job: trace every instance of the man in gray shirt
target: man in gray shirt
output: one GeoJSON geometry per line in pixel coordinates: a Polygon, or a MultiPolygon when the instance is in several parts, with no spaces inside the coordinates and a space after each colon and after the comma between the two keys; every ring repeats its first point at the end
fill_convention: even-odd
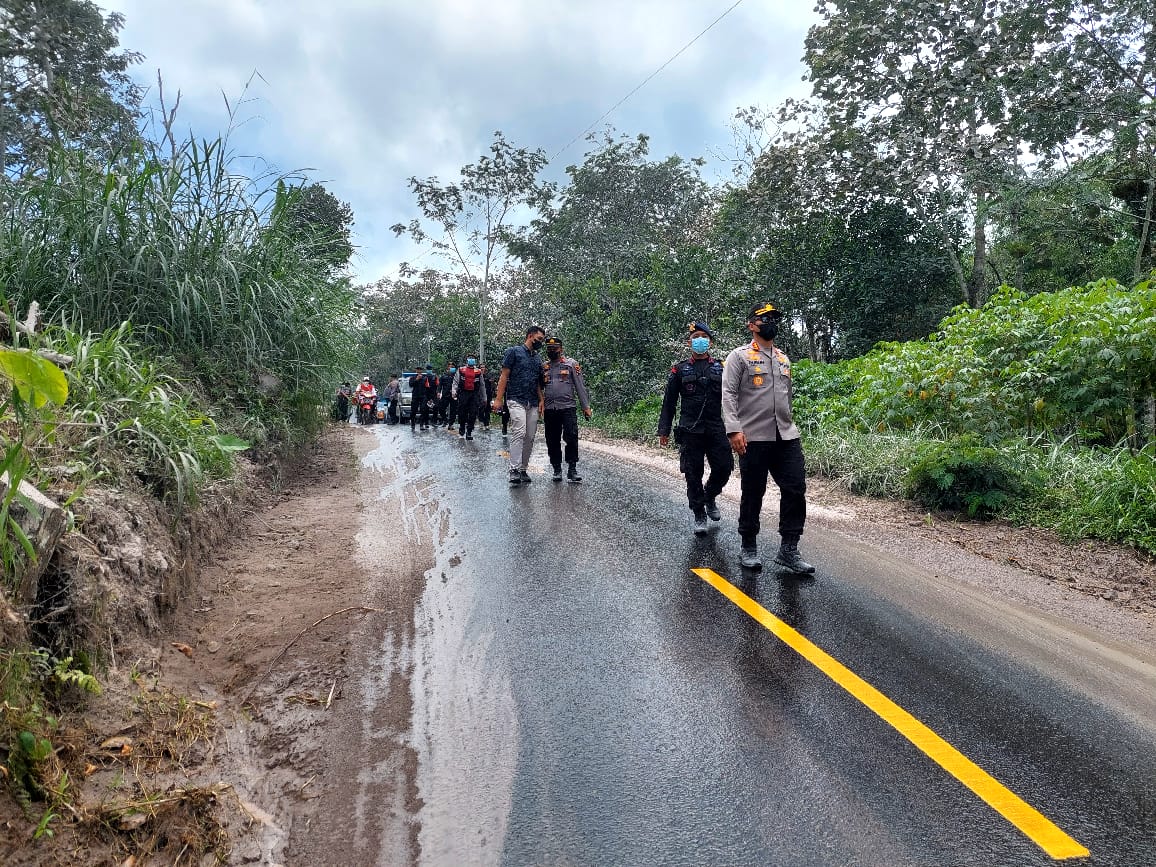
{"type": "Polygon", "coordinates": [[[769,302],[760,302],[750,309],[746,326],[753,336],[751,342],[734,349],[726,359],[722,387],[722,414],[728,438],[738,456],[741,475],[741,494],[738,528],[742,542],[741,562],[744,567],[761,568],[756,539],[760,529],[760,514],[769,474],[780,490],[779,531],[782,544],[773,561],[786,570],[800,574],[812,574],[815,568],[801,558],[798,549],[806,518],[806,489],[805,466],[800,433],[793,421],[791,406],[793,391],[790,359],[773,344],[783,314],[769,302]]]}
{"type": "Polygon", "coordinates": [[[562,480],[561,466],[563,458],[562,441],[565,440],[565,460],[568,465],[567,479],[573,483],[582,482],[577,470],[578,452],[578,438],[577,407],[579,403],[587,420],[592,413],[581,367],[577,361],[564,355],[562,340],[551,336],[545,343],[548,359],[543,365],[544,383],[543,419],[545,436],[549,458],[553,468],[553,481],[558,482],[562,480]]]}

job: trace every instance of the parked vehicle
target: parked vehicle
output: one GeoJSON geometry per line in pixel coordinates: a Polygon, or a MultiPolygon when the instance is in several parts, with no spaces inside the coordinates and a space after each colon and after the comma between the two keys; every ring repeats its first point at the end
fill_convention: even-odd
{"type": "Polygon", "coordinates": [[[399,378],[399,382],[397,414],[400,422],[406,422],[410,420],[412,409],[412,389],[409,379],[416,374],[410,370],[402,373],[399,378]]]}

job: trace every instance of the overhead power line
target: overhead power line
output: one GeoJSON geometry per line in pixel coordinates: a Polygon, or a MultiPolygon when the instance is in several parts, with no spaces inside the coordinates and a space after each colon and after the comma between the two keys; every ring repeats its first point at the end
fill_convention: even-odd
{"type": "Polygon", "coordinates": [[[654,78],[744,1],[737,0],[721,14],[645,79],[596,120],[550,157],[551,162],[599,124],[654,78]]]}

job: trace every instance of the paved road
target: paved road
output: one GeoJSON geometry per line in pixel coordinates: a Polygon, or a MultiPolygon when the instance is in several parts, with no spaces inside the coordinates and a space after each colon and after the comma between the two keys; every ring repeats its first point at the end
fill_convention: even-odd
{"type": "Polygon", "coordinates": [[[693,538],[678,476],[587,449],[582,485],[550,482],[540,439],[530,487],[508,490],[500,433],[481,433],[469,444],[441,431],[412,435],[407,428],[377,428],[381,446],[367,460],[395,477],[384,496],[405,495],[412,515],[404,532],[432,537],[436,556],[420,611],[413,664],[415,738],[421,755],[422,861],[428,865],[1030,865],[1055,863],[1045,850],[855,697],[691,570],[709,568],[911,714],[1040,814],[1040,822],[1091,852],[1077,864],[1156,866],[1156,654],[1108,641],[1081,627],[1003,601],[827,530],[812,529],[803,551],[819,568],[813,582],[739,569],[734,502],[725,504],[723,523],[704,539],[693,538]]]}

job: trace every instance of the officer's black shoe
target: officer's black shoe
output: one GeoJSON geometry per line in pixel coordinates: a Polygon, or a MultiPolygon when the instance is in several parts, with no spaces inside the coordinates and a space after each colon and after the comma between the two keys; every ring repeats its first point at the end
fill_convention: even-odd
{"type": "Polygon", "coordinates": [[[526,471],[523,469],[519,471],[521,484],[525,485],[527,484],[531,484],[533,480],[526,471]]]}
{"type": "Polygon", "coordinates": [[[520,486],[522,483],[521,472],[516,469],[511,469],[509,472],[509,482],[511,486],[520,486]]]}
{"type": "Polygon", "coordinates": [[[705,513],[697,513],[694,515],[693,528],[693,533],[697,536],[705,535],[708,531],[707,517],[705,513]]]}
{"type": "Polygon", "coordinates": [[[467,433],[466,435],[465,433],[465,440],[472,441],[473,437],[471,433],[467,433]]]}
{"type": "Polygon", "coordinates": [[[714,498],[709,498],[705,504],[705,510],[708,517],[714,521],[721,521],[721,513],[714,498]]]}
{"type": "Polygon", "coordinates": [[[568,481],[572,483],[578,483],[582,481],[582,476],[577,473],[576,464],[569,464],[567,476],[568,481]]]}
{"type": "Polygon", "coordinates": [[[789,542],[783,542],[773,561],[777,565],[797,574],[811,574],[815,573],[815,567],[801,558],[797,548],[797,543],[789,542]]]}
{"type": "Polygon", "coordinates": [[[553,470],[552,481],[557,482],[561,482],[563,478],[562,470],[560,464],[558,465],[554,465],[553,470]]]}
{"type": "Polygon", "coordinates": [[[758,553],[756,544],[751,544],[742,546],[740,554],[740,562],[743,567],[751,569],[761,569],[762,563],[758,553]]]}

